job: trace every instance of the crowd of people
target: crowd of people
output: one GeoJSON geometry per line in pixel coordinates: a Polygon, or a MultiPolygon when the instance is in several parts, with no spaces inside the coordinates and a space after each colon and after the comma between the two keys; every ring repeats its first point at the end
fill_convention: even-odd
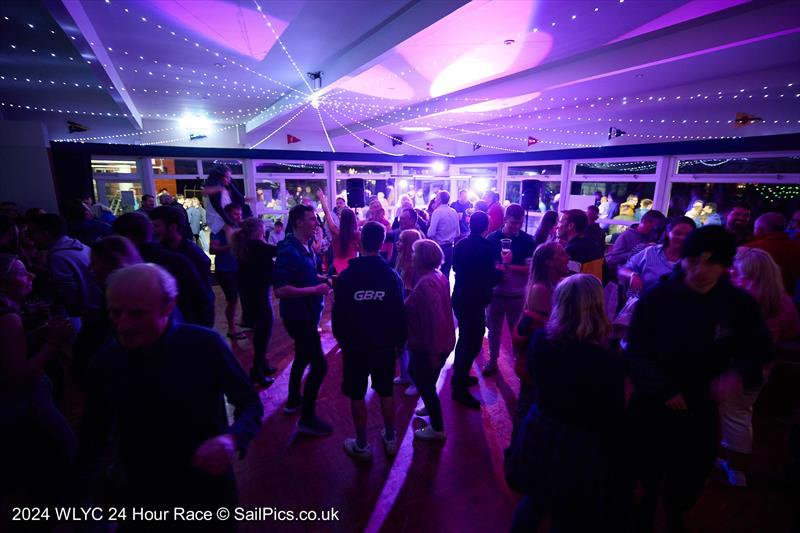
{"type": "Polygon", "coordinates": [[[800,244],[796,231],[800,210],[789,223],[780,212],[763,213],[750,228],[749,206],[737,203],[720,224],[696,224],[696,217],[668,218],[650,207],[608,247],[598,205],[544,214],[534,235],[522,230],[526,211],[516,203],[503,208],[495,191],[473,206],[463,190],[452,204],[448,191],[439,191],[427,211],[406,198],[392,223],[376,197],[361,216],[338,197],[331,208],[322,190],[317,193],[324,221],[309,202],[299,202],[270,234],[232,182],[228,168],[213,167],[205,184],[205,221],[162,195],[160,206],[146,194],[139,210],[102,221],[81,198],[68,204],[67,217],[34,209],[20,216],[7,203],[0,217],[0,336],[3,340],[0,424],[4,436],[2,506],[116,501],[152,508],[185,504],[214,509],[237,501],[232,462],[261,428],[263,409],[257,390],[274,385],[269,346],[274,322],[272,297],[277,297],[280,320],[295,346],[284,413],[298,413],[297,432],[316,438],[332,434],[332,424],[317,413],[317,397],[328,372],[319,327],[326,299],[332,300],[331,328],[343,356],[341,392],[350,402],[355,436],[344,441],[344,452],[358,462],[372,460],[365,399],[369,384],[379,397],[383,423],[380,437],[386,455],[398,453],[393,386],[406,384],[405,395],[421,397],[423,406],[414,413],[428,423],[413,434],[420,441],[446,441],[448,434],[436,381],[454,349],[451,398],[462,409],[481,409],[481,399],[471,392],[480,380],[472,371],[488,328],[488,344],[480,374],[489,380],[499,372],[506,328],[520,390],[512,438],[504,457],[508,484],[523,495],[512,524],[515,531],[535,531],[544,521],[563,531],[646,531],[652,529],[658,502],[662,502],[670,529],[678,532],[715,464],[733,485],[744,486],[753,442],[752,407],[771,372],[774,344],[800,335],[800,244]],[[246,372],[215,330],[211,259],[196,243],[201,222],[210,225],[215,278],[223,296],[226,334],[232,342],[244,338],[243,328],[253,328],[253,364],[246,372]],[[80,422],[73,428],[60,410],[68,382],[81,392],[80,422]],[[225,405],[234,406],[230,423],[225,405]]]}

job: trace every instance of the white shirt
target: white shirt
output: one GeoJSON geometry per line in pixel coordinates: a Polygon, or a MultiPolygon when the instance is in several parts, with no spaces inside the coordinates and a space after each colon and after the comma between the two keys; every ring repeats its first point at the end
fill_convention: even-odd
{"type": "Polygon", "coordinates": [[[270,232],[268,239],[268,244],[274,245],[278,246],[276,245],[285,238],[285,231],[282,231],[279,233],[274,230],[270,232]]]}
{"type": "Polygon", "coordinates": [[[446,205],[441,205],[432,213],[427,236],[431,239],[440,244],[451,243],[460,235],[460,216],[454,209],[446,205]]]}

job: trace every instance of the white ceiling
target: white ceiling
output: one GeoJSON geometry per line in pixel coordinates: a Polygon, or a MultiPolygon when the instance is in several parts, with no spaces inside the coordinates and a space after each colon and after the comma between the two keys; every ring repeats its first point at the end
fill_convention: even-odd
{"type": "Polygon", "coordinates": [[[42,121],[53,139],[193,145],[180,117],[204,115],[209,121],[206,144],[284,149],[456,155],[550,150],[560,148],[800,132],[800,12],[793,1],[753,2],[742,0],[547,0],[439,0],[427,2],[411,0],[304,0],[282,1],[222,0],[48,0],[43,3],[13,0],[0,5],[0,112],[4,119],[42,121]],[[307,72],[322,71],[323,87],[312,104],[307,72]],[[761,122],[738,128],[733,124],[738,112],[764,118],[761,122]],[[67,119],[89,127],[89,132],[68,134],[67,119]],[[626,133],[609,141],[609,127],[626,133]],[[301,142],[287,145],[287,134],[301,138],[301,142]],[[402,136],[405,144],[393,146],[395,136],[402,136]]]}

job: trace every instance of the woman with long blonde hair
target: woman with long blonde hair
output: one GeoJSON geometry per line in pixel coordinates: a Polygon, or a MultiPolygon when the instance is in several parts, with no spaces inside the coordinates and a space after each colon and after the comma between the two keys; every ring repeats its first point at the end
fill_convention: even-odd
{"type": "Polygon", "coordinates": [[[532,335],[527,364],[535,382],[535,402],[512,445],[507,462],[507,477],[512,487],[527,495],[518,506],[512,531],[536,531],[543,520],[549,518],[553,529],[576,531],[624,531],[630,495],[621,473],[623,469],[624,366],[621,358],[606,348],[612,328],[604,308],[604,293],[600,283],[593,275],[577,274],[562,280],[555,288],[552,311],[546,325],[532,335]]]}
{"type": "MultiPolygon", "coordinates": [[[[774,342],[794,339],[800,332],[800,321],[797,310],[790,296],[785,292],[780,268],[769,253],[760,249],[745,247],[739,247],[737,251],[731,270],[732,283],[748,292],[757,302],[774,342]]],[[[719,403],[721,438],[724,458],[718,458],[716,464],[726,475],[730,484],[734,486],[747,486],[746,472],[753,445],[753,431],[752,422],[753,406],[761,390],[761,385],[755,388],[745,390],[740,394],[719,403]]],[[[765,377],[771,368],[767,367],[763,369],[765,377]]]]}

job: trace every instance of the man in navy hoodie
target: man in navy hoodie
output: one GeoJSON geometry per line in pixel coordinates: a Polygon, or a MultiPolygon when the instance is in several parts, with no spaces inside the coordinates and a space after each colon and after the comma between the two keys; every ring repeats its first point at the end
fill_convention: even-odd
{"type": "Polygon", "coordinates": [[[312,207],[301,204],[293,207],[289,213],[287,225],[291,232],[279,244],[277,257],[273,273],[274,295],[280,299],[280,314],[285,328],[295,344],[295,355],[290,374],[288,400],[283,412],[290,414],[302,408],[298,426],[299,431],[307,435],[320,437],[330,435],[334,428],[316,415],[316,401],[322,382],[327,372],[327,365],[322,348],[318,327],[324,304],[324,296],[331,291],[325,280],[317,275],[315,254],[310,247],[310,242],[316,232],[318,221],[312,207]],[[304,371],[310,366],[305,388],[301,395],[301,384],[304,371]]]}
{"type": "Polygon", "coordinates": [[[343,370],[342,393],[350,399],[356,434],[356,438],[345,439],[344,450],[352,457],[367,461],[372,457],[366,434],[367,412],[365,401],[368,377],[372,377],[372,387],[379,395],[385,427],[381,435],[387,455],[394,455],[397,449],[394,420],[393,383],[396,356],[406,341],[407,331],[402,282],[396,273],[378,253],[385,239],[385,228],[375,221],[366,223],[361,232],[361,256],[350,260],[349,265],[338,277],[335,289],[332,316],[333,332],[343,351],[343,370]]]}

